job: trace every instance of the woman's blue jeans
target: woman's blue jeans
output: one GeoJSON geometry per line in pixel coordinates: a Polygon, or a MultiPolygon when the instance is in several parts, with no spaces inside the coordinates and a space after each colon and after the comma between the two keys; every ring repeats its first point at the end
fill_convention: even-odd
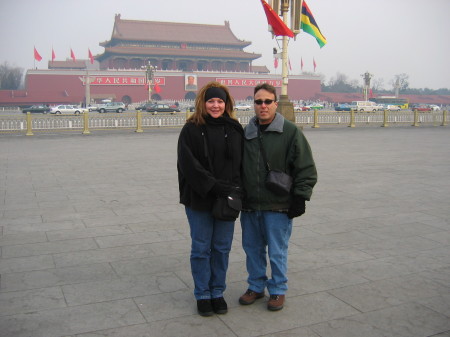
{"type": "Polygon", "coordinates": [[[222,297],[226,287],[226,273],[228,268],[229,254],[231,248],[234,231],[234,221],[222,221],[214,219],[211,212],[197,211],[185,206],[186,213],[190,227],[190,234],[192,239],[190,260],[192,273],[195,287],[194,292],[196,300],[222,297]]]}
{"type": "Polygon", "coordinates": [[[248,275],[248,279],[249,289],[258,292],[263,292],[266,287],[271,295],[284,295],[287,290],[287,270],[288,244],[292,230],[292,220],[288,218],[286,213],[267,211],[253,211],[249,212],[241,212],[242,240],[243,248],[246,254],[246,264],[248,275]],[[270,262],[271,270],[271,280],[266,276],[267,263],[267,259],[266,255],[267,249],[270,262]]]}

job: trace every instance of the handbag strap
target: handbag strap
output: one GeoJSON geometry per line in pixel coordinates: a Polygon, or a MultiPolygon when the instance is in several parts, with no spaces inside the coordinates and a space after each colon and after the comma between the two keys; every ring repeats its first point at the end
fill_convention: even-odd
{"type": "Polygon", "coordinates": [[[260,129],[259,124],[258,122],[257,124],[257,129],[259,145],[260,151],[262,155],[263,159],[265,163],[265,168],[266,166],[267,171],[270,171],[270,167],[269,163],[267,159],[266,153],[263,146],[262,142],[260,129]]]}

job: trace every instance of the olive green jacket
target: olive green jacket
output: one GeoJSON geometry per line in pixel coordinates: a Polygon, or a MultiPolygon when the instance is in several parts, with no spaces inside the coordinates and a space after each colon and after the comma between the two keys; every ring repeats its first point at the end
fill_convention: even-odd
{"type": "Polygon", "coordinates": [[[317,181],[317,173],[310,146],[302,132],[296,125],[286,119],[277,112],[274,120],[261,135],[262,142],[271,168],[284,171],[293,177],[293,185],[290,195],[284,196],[279,196],[266,189],[265,182],[267,171],[260,149],[258,138],[258,126],[256,116],[252,118],[244,130],[245,134],[243,164],[243,183],[245,191],[245,196],[243,206],[244,210],[288,210],[294,195],[310,200],[313,188],[317,181]]]}

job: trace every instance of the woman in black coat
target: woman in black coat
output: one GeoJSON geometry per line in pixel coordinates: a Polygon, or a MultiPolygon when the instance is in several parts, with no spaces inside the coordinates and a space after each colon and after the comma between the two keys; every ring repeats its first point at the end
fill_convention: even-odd
{"type": "Polygon", "coordinates": [[[217,82],[209,82],[198,93],[195,104],[195,113],[189,117],[180,134],[178,142],[178,160],[177,164],[180,196],[180,202],[184,205],[190,228],[190,232],[192,240],[190,262],[195,286],[194,293],[197,303],[197,308],[200,315],[209,316],[214,313],[223,314],[227,312],[227,305],[223,297],[226,286],[226,274],[228,266],[228,262],[234,231],[234,220],[230,221],[216,220],[212,214],[212,207],[215,200],[219,197],[226,197],[231,193],[241,192],[241,163],[243,144],[243,128],[233,115],[234,100],[231,96],[227,87],[217,82]]]}

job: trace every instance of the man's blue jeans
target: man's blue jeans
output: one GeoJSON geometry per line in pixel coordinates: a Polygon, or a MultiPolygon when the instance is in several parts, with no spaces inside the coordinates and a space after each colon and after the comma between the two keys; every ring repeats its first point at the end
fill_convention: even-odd
{"type": "Polygon", "coordinates": [[[287,290],[287,270],[288,244],[292,230],[292,220],[288,218],[286,213],[267,211],[252,211],[250,212],[241,212],[242,240],[243,248],[246,254],[246,264],[247,268],[249,289],[259,293],[263,292],[266,287],[271,295],[284,295],[287,290]],[[272,274],[269,280],[266,274],[267,264],[266,251],[267,246],[272,274]]]}
{"type": "Polygon", "coordinates": [[[216,220],[212,217],[211,212],[197,211],[187,207],[185,209],[190,227],[190,234],[192,239],[190,260],[192,273],[195,287],[194,292],[196,300],[222,297],[226,287],[226,273],[228,268],[229,254],[231,248],[234,231],[234,221],[224,221],[216,220]]]}

